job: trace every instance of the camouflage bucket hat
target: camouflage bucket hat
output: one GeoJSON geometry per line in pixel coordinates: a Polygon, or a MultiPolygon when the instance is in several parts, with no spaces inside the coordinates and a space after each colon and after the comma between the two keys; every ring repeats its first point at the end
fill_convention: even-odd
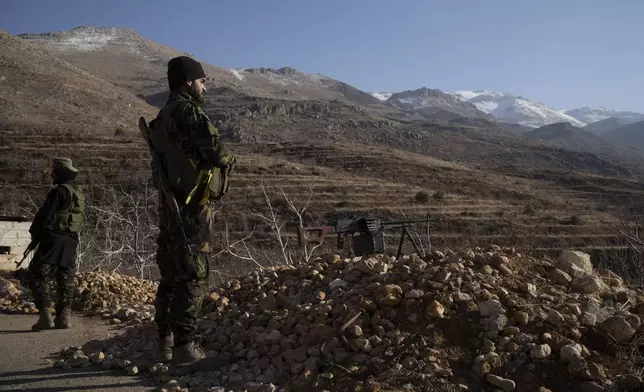
{"type": "Polygon", "coordinates": [[[66,169],[72,172],[78,172],[78,169],[73,166],[72,161],[70,158],[54,158],[53,161],[53,168],[56,169],[66,169]]]}

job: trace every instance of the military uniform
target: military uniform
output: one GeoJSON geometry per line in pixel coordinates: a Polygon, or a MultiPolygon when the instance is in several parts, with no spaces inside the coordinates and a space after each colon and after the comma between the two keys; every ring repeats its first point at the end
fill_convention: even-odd
{"type": "Polygon", "coordinates": [[[236,158],[219,139],[218,131],[204,112],[202,95],[183,83],[206,77],[199,62],[184,56],[169,61],[168,77],[171,92],[166,104],[149,126],[150,139],[163,164],[162,171],[170,183],[179,208],[187,243],[184,242],[179,223],[164,201],[159,184],[160,179],[155,177],[155,184],[159,190],[159,230],[156,259],[161,278],[156,297],[156,321],[158,328],[161,360],[189,360],[192,355],[184,355],[188,345],[192,344],[191,339],[207,288],[209,274],[213,215],[211,205],[212,200],[222,196],[222,192],[213,192],[229,174],[236,158]],[[183,352],[182,359],[178,358],[176,351],[183,352]],[[186,250],[189,245],[192,255],[186,250]],[[174,350],[169,349],[174,343],[174,350]]]}
{"type": "Polygon", "coordinates": [[[78,243],[78,235],[84,224],[85,199],[83,194],[74,186],[70,184],[76,176],[77,171],[69,158],[56,158],[51,172],[54,179],[54,186],[48,193],[44,203],[37,213],[30,228],[32,239],[38,243],[38,248],[28,268],[30,275],[29,284],[33,294],[35,304],[40,314],[40,319],[31,329],[36,330],[54,328],[69,328],[70,324],[71,308],[74,292],[74,274],[76,266],[76,251],[78,243]],[[52,321],[50,312],[49,289],[51,280],[55,280],[57,288],[57,301],[55,307],[56,319],[52,321]]]}

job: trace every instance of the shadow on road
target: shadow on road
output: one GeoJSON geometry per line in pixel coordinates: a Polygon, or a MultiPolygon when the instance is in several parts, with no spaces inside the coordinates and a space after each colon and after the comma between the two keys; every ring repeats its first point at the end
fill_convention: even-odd
{"type": "Polygon", "coordinates": [[[0,373],[0,390],[41,391],[46,392],[50,391],[73,390],[107,390],[131,387],[154,386],[151,382],[142,377],[132,377],[123,375],[122,373],[114,370],[105,370],[94,367],[89,367],[85,368],[64,369],[56,368],[46,368],[29,371],[15,372],[4,372],[0,373]],[[131,378],[132,382],[105,384],[93,379],[102,377],[126,377],[131,378]],[[67,386],[67,382],[78,386],[67,386]],[[85,378],[88,382],[81,382],[85,378]],[[61,390],[62,384],[66,386],[61,390]],[[34,384],[32,385],[22,385],[24,384],[34,384]],[[45,386],[39,386],[40,383],[45,386]]]}
{"type": "Polygon", "coordinates": [[[23,330],[0,330],[0,335],[7,334],[13,334],[30,333],[34,333],[39,332],[41,331],[23,330]]]}
{"type": "Polygon", "coordinates": [[[118,390],[122,388],[130,387],[134,387],[141,386],[137,383],[121,383],[117,384],[106,384],[94,385],[72,386],[65,386],[63,390],[61,387],[38,387],[25,389],[21,387],[20,391],[25,392],[49,392],[72,391],[105,391],[118,390]]]}

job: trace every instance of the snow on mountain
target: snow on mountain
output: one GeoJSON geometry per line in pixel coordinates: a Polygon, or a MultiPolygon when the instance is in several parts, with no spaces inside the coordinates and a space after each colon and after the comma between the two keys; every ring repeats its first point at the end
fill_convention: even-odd
{"type": "Polygon", "coordinates": [[[371,95],[343,82],[337,80],[318,73],[306,73],[290,67],[283,67],[278,69],[272,68],[261,67],[259,68],[233,69],[227,70],[237,79],[253,86],[272,89],[279,88],[282,94],[291,94],[296,91],[303,97],[310,99],[337,99],[342,97],[354,103],[363,104],[376,104],[381,101],[371,95]]]}
{"type": "Polygon", "coordinates": [[[488,114],[481,111],[473,104],[466,102],[451,94],[446,93],[440,90],[423,87],[415,90],[409,90],[393,94],[386,100],[386,104],[405,110],[419,111],[420,114],[433,119],[437,113],[451,113],[459,116],[471,118],[479,117],[482,118],[491,118],[488,114]]]}
{"type": "Polygon", "coordinates": [[[582,122],[589,124],[604,120],[610,118],[616,118],[623,121],[625,123],[633,123],[644,120],[644,114],[626,111],[620,111],[599,107],[586,106],[586,107],[579,108],[565,111],[564,113],[582,122]]]}
{"type": "Polygon", "coordinates": [[[228,69],[236,78],[242,81],[243,81],[245,77],[246,76],[242,75],[243,70],[237,69],[228,69]]]}
{"type": "Polygon", "coordinates": [[[538,102],[532,101],[514,94],[502,92],[491,92],[482,90],[474,91],[469,91],[461,90],[450,93],[463,101],[472,103],[480,110],[493,116],[505,122],[518,124],[526,127],[537,128],[549,124],[567,122],[578,127],[582,127],[587,124],[565,113],[558,111],[538,102]]]}
{"type": "Polygon", "coordinates": [[[385,101],[390,98],[393,94],[394,93],[382,92],[371,92],[370,95],[371,95],[375,98],[381,101],[385,101]]]}
{"type": "MultiPolygon", "coordinates": [[[[30,34],[19,34],[18,36],[25,39],[30,39],[47,38],[51,41],[48,49],[57,52],[67,52],[71,51],[80,52],[85,52],[96,51],[103,48],[107,45],[114,42],[123,43],[129,36],[134,34],[131,30],[123,28],[108,28],[84,26],[80,26],[68,31],[62,31],[50,33],[30,34]]],[[[131,51],[136,51],[136,47],[129,41],[131,51]]]]}
{"type": "Polygon", "coordinates": [[[269,82],[286,86],[293,84],[297,85],[318,86],[324,86],[324,81],[332,79],[320,74],[311,74],[302,72],[290,67],[283,67],[278,69],[261,67],[259,68],[235,69],[229,69],[238,80],[245,80],[251,75],[257,78],[261,78],[269,82]]]}

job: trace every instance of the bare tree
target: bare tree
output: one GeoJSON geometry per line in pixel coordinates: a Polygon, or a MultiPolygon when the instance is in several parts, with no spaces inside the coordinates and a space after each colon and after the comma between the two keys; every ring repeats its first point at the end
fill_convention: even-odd
{"type": "Polygon", "coordinates": [[[253,236],[254,230],[245,236],[236,241],[231,242],[229,236],[229,232],[227,223],[226,222],[225,233],[226,246],[219,252],[214,255],[217,256],[225,253],[238,259],[248,261],[252,261],[259,269],[263,270],[264,266],[261,265],[256,258],[252,253],[247,243],[253,236]],[[241,245],[244,248],[244,254],[237,250],[237,247],[241,245]]]}
{"type": "Polygon", "coordinates": [[[268,210],[268,214],[265,214],[257,212],[251,212],[252,215],[261,219],[268,224],[278,243],[285,265],[292,265],[293,263],[289,256],[287,249],[288,243],[288,239],[285,240],[282,235],[282,230],[284,223],[277,215],[270,198],[263,183],[260,180],[260,184],[268,210]]]}
{"type": "Polygon", "coordinates": [[[155,264],[156,248],[155,240],[158,233],[156,192],[151,190],[150,178],[146,178],[140,188],[128,189],[124,186],[110,187],[104,185],[92,184],[93,198],[87,206],[87,225],[84,235],[89,241],[81,243],[79,254],[79,267],[86,262],[90,263],[89,268],[102,268],[114,270],[121,269],[128,270],[133,268],[142,279],[155,264]]]}
{"type": "Polygon", "coordinates": [[[628,244],[632,250],[641,256],[644,256],[644,240],[641,235],[644,230],[638,218],[635,219],[634,223],[629,224],[623,218],[618,225],[613,225],[614,228],[628,244]]]}
{"type": "Polygon", "coordinates": [[[615,249],[612,251],[605,250],[602,255],[601,260],[602,267],[610,269],[622,276],[627,277],[632,281],[640,284],[644,283],[644,239],[642,236],[644,229],[639,219],[636,216],[631,223],[622,218],[619,223],[613,225],[614,230],[618,233],[626,246],[626,249],[615,249]]]}
{"type": "Polygon", "coordinates": [[[249,210],[250,216],[255,217],[266,226],[274,241],[275,245],[274,249],[276,254],[270,256],[266,250],[261,251],[259,245],[255,226],[249,233],[244,233],[237,239],[232,239],[227,222],[224,230],[225,242],[222,246],[222,250],[216,254],[217,256],[228,255],[238,260],[249,261],[258,268],[265,268],[265,266],[282,264],[287,265],[297,265],[308,262],[312,259],[314,252],[321,244],[317,244],[313,246],[304,244],[301,248],[290,239],[293,235],[288,235],[285,231],[287,220],[292,213],[297,220],[299,227],[304,227],[305,214],[310,208],[313,193],[310,187],[306,202],[301,206],[297,206],[295,202],[287,195],[283,188],[279,188],[278,193],[288,207],[288,211],[281,211],[275,204],[270,193],[261,180],[256,184],[262,191],[264,202],[265,210],[249,210]]]}
{"type": "MultiPolygon", "coordinates": [[[[312,187],[309,187],[309,192],[307,200],[301,208],[297,208],[294,203],[290,200],[282,188],[280,188],[280,192],[287,203],[291,211],[297,216],[299,225],[298,224],[298,228],[304,228],[304,221],[303,216],[305,212],[309,209],[311,200],[313,195],[312,187]]],[[[308,263],[312,257],[315,250],[323,244],[321,243],[316,244],[309,248],[309,244],[305,243],[302,246],[301,253],[300,257],[294,258],[299,262],[308,263]]]]}

